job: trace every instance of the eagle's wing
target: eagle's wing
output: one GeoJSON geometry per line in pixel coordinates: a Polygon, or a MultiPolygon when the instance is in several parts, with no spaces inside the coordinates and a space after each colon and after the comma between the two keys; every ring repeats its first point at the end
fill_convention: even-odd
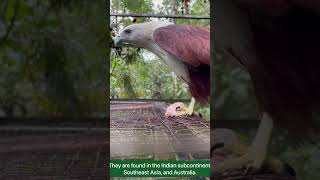
{"type": "Polygon", "coordinates": [[[186,63],[196,67],[202,64],[210,65],[210,34],[209,30],[200,27],[187,25],[170,25],[168,26],[162,27],[155,30],[153,34],[153,39],[157,45],[164,49],[172,55],[178,59],[186,63]]]}

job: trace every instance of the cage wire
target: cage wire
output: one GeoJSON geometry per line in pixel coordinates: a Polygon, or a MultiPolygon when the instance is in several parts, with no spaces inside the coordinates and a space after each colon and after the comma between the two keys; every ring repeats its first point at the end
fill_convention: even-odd
{"type": "Polygon", "coordinates": [[[207,121],[199,117],[177,118],[165,118],[164,115],[167,104],[162,102],[139,102],[111,101],[110,118],[110,135],[111,159],[132,159],[177,160],[210,159],[210,123],[207,121]]]}
{"type": "Polygon", "coordinates": [[[173,15],[155,14],[141,14],[129,13],[125,13],[125,11],[124,9],[123,11],[124,13],[112,12],[110,14],[111,20],[115,21],[113,26],[116,30],[118,33],[119,29],[119,26],[120,22],[123,22],[123,19],[126,18],[147,18],[148,21],[150,21],[151,19],[164,20],[170,19],[168,20],[177,19],[189,20],[193,19],[204,20],[209,20],[210,22],[210,16],[189,15],[173,15]],[[119,22],[118,17],[122,18],[121,19],[119,22]]]}
{"type": "Polygon", "coordinates": [[[57,132],[51,132],[36,130],[17,129],[14,133],[12,129],[4,130],[2,128],[1,132],[0,147],[0,179],[29,179],[40,179],[44,180],[59,179],[105,179],[106,174],[105,163],[105,158],[107,155],[106,139],[105,134],[106,130],[102,131],[89,130],[79,132],[58,130],[57,132]]]}

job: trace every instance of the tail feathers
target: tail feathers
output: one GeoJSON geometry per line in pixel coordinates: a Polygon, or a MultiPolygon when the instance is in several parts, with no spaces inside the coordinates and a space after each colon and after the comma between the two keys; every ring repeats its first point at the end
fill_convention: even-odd
{"type": "Polygon", "coordinates": [[[191,94],[195,99],[198,102],[202,104],[207,104],[209,103],[210,91],[210,66],[208,65],[201,65],[197,67],[196,68],[191,66],[188,67],[190,81],[189,85],[189,89],[191,94]]]}

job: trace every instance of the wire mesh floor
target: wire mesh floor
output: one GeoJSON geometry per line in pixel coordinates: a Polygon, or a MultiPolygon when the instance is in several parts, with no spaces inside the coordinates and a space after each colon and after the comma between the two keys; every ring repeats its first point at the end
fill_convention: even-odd
{"type": "Polygon", "coordinates": [[[59,128],[59,132],[52,132],[44,130],[38,130],[41,128],[34,128],[36,132],[29,133],[30,130],[23,129],[16,132],[13,130],[4,130],[0,131],[1,136],[0,141],[0,179],[17,180],[23,179],[24,180],[48,180],[58,179],[61,180],[78,180],[82,179],[91,180],[104,180],[107,176],[106,168],[107,146],[108,146],[105,133],[106,129],[103,131],[90,130],[78,132],[73,132],[69,130],[62,132],[59,128]]]}
{"type": "Polygon", "coordinates": [[[165,118],[164,115],[166,108],[168,104],[160,102],[135,102],[111,101],[110,121],[110,133],[111,159],[143,159],[166,160],[210,159],[210,126],[209,122],[199,117],[177,118],[165,118]]]}

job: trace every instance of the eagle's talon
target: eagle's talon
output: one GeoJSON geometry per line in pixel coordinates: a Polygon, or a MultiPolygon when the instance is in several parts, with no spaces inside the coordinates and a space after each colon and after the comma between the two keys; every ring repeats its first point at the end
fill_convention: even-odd
{"type": "Polygon", "coordinates": [[[177,115],[179,117],[192,117],[190,116],[197,114],[192,110],[194,109],[189,109],[188,107],[188,109],[177,112],[176,116],[177,115]]]}
{"type": "Polygon", "coordinates": [[[243,173],[246,174],[250,174],[255,172],[260,169],[261,165],[262,167],[262,162],[260,165],[260,161],[254,160],[253,159],[250,155],[247,154],[237,159],[229,160],[226,161],[215,167],[217,168],[214,168],[214,173],[222,174],[226,172],[234,170],[238,170],[243,169],[243,173]]]}
{"type": "Polygon", "coordinates": [[[195,112],[194,109],[195,104],[195,100],[196,99],[192,98],[191,102],[189,106],[190,107],[186,107],[184,103],[180,102],[179,102],[172,104],[169,106],[168,107],[165,114],[165,117],[190,117],[194,115],[197,116],[199,116],[199,113],[195,112]]]}
{"type": "Polygon", "coordinates": [[[213,170],[214,173],[223,174],[223,173],[235,170],[240,170],[245,174],[250,174],[255,172],[258,171],[263,164],[265,159],[265,154],[263,151],[256,149],[252,148],[252,147],[248,149],[246,146],[242,145],[225,145],[227,146],[223,147],[226,151],[230,151],[234,154],[239,156],[241,156],[234,159],[228,159],[214,167],[213,170]]]}

